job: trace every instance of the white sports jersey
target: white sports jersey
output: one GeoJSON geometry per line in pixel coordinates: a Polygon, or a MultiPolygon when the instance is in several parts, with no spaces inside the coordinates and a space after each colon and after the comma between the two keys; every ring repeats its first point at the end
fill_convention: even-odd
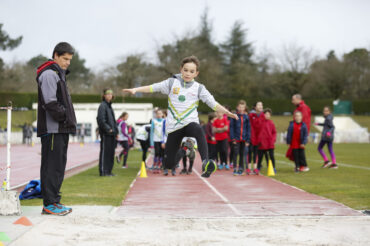
{"type": "Polygon", "coordinates": [[[152,122],[151,127],[150,138],[151,146],[155,145],[154,144],[154,142],[159,142],[163,143],[164,141],[165,133],[164,128],[164,124],[165,120],[163,119],[153,119],[152,122]]]}
{"type": "Polygon", "coordinates": [[[205,87],[201,84],[195,81],[189,82],[184,82],[180,75],[175,75],[174,77],[158,83],[151,85],[151,92],[160,92],[168,95],[168,114],[166,122],[166,130],[167,134],[182,128],[190,123],[194,122],[199,123],[199,119],[197,110],[200,99],[210,107],[215,110],[217,103],[214,98],[205,87]]]}
{"type": "Polygon", "coordinates": [[[137,131],[136,135],[136,139],[140,140],[145,141],[148,139],[149,135],[148,131],[145,129],[148,127],[150,128],[151,125],[149,124],[148,124],[141,126],[137,131]]]}

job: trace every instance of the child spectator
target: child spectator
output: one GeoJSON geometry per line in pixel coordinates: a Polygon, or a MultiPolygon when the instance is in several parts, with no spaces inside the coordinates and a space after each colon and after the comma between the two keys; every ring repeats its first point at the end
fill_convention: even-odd
{"type": "Polygon", "coordinates": [[[287,142],[290,146],[287,156],[290,156],[291,152],[295,163],[295,173],[301,172],[305,172],[309,171],[306,160],[305,153],[305,146],[308,140],[308,130],[305,123],[302,120],[302,113],[299,111],[294,111],[294,121],[291,121],[288,128],[287,138],[287,142]]]}
{"type": "Polygon", "coordinates": [[[178,163],[181,159],[182,157],[183,163],[183,168],[180,174],[190,174],[192,173],[192,169],[196,154],[195,150],[196,140],[195,138],[187,137],[185,137],[182,142],[181,147],[178,151],[176,155],[176,162],[178,163]],[[189,167],[187,170],[187,158],[189,158],[189,167]]]}
{"type": "Polygon", "coordinates": [[[250,131],[249,118],[246,113],[247,107],[245,100],[240,100],[237,106],[237,110],[238,120],[231,119],[230,124],[230,138],[232,142],[233,154],[234,175],[243,175],[244,171],[244,154],[245,146],[249,146],[250,138],[250,131]],[[237,157],[239,154],[239,168],[237,162],[237,157]]]}
{"type": "Polygon", "coordinates": [[[253,109],[249,114],[249,118],[251,126],[251,144],[249,147],[249,152],[248,159],[249,163],[248,165],[247,174],[251,174],[252,163],[254,164],[253,166],[253,170],[254,174],[258,175],[259,174],[259,170],[257,169],[258,149],[258,136],[261,128],[261,124],[265,117],[263,111],[263,103],[260,101],[255,103],[253,109]]]}
{"type": "Polygon", "coordinates": [[[274,169],[276,172],[275,166],[274,149],[274,145],[276,141],[276,129],[274,124],[272,120],[271,121],[272,110],[268,108],[267,107],[264,111],[265,118],[262,122],[261,129],[260,133],[258,137],[258,169],[260,170],[262,166],[262,164],[261,166],[262,161],[264,154],[266,157],[267,165],[269,160],[271,160],[274,169]]]}
{"type": "Polygon", "coordinates": [[[165,129],[163,115],[163,111],[161,110],[157,110],[156,113],[156,118],[153,119],[151,124],[150,137],[150,146],[155,148],[154,149],[154,158],[153,169],[154,173],[159,173],[160,168],[163,160],[164,155],[164,151],[165,145],[164,146],[165,134],[165,129]]]}
{"type": "Polygon", "coordinates": [[[127,168],[127,161],[129,149],[129,145],[131,141],[132,142],[130,135],[129,137],[127,121],[128,117],[129,116],[127,112],[123,112],[117,121],[118,133],[117,139],[118,143],[122,146],[122,150],[120,154],[117,157],[116,155],[117,163],[120,163],[122,159],[122,155],[124,157],[123,161],[123,165],[122,168],[127,168]]]}
{"type": "Polygon", "coordinates": [[[142,161],[146,163],[147,152],[150,145],[149,134],[150,134],[151,124],[147,124],[142,126],[138,129],[136,136],[136,138],[139,142],[142,150],[142,161]]]}
{"type": "Polygon", "coordinates": [[[216,161],[216,157],[217,153],[216,148],[217,140],[216,142],[214,131],[213,124],[216,117],[216,113],[212,112],[208,114],[208,122],[206,126],[206,139],[208,147],[208,159],[210,159],[216,161]]]}
{"type": "Polygon", "coordinates": [[[219,170],[221,170],[225,167],[226,170],[229,170],[229,166],[227,163],[228,142],[228,129],[229,129],[227,117],[224,117],[224,113],[222,112],[218,112],[216,113],[217,117],[213,123],[213,127],[215,128],[214,133],[215,131],[216,146],[217,154],[221,155],[220,156],[220,159],[219,170]]]}
{"type": "Polygon", "coordinates": [[[336,169],[339,167],[336,163],[336,159],[335,154],[333,150],[333,146],[334,134],[335,127],[333,124],[333,116],[331,113],[330,107],[326,106],[325,106],[323,110],[323,114],[325,119],[324,123],[315,123],[315,125],[318,125],[323,126],[322,134],[320,144],[319,142],[318,150],[324,160],[323,168],[329,167],[330,168],[336,169]],[[332,162],[329,161],[323,150],[323,147],[327,144],[329,152],[330,152],[332,162]]]}

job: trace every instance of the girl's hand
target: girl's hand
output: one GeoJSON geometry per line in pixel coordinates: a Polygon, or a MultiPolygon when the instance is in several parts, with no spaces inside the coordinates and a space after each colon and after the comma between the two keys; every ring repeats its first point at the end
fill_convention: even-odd
{"type": "Polygon", "coordinates": [[[306,145],[302,144],[299,146],[303,149],[306,147],[304,146],[306,145]]]}
{"type": "Polygon", "coordinates": [[[165,144],[163,142],[161,145],[162,149],[165,149],[165,144]]]}
{"type": "Polygon", "coordinates": [[[249,146],[250,145],[248,141],[247,143],[246,141],[245,146],[249,146]]]}
{"type": "Polygon", "coordinates": [[[236,120],[238,120],[239,119],[237,115],[238,114],[234,114],[230,112],[227,113],[228,117],[235,119],[236,120]]]}
{"type": "Polygon", "coordinates": [[[136,93],[136,89],[134,88],[130,89],[124,89],[121,91],[129,93],[133,95],[137,94],[136,93]]]}

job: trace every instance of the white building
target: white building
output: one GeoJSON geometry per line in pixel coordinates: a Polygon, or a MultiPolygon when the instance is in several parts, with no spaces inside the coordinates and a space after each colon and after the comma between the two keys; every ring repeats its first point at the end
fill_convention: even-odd
{"type": "MultiPolygon", "coordinates": [[[[83,125],[85,130],[84,142],[91,142],[96,140],[96,134],[95,132],[97,128],[97,113],[100,103],[74,103],[73,105],[75,110],[77,121],[77,129],[80,129],[83,125]]],[[[116,119],[124,112],[127,112],[129,115],[128,123],[134,125],[148,124],[152,117],[153,104],[149,103],[113,103],[112,106],[115,113],[116,119]]],[[[32,108],[36,110],[37,108],[37,103],[34,103],[32,108]]],[[[72,138],[71,141],[78,141],[72,138]]]]}

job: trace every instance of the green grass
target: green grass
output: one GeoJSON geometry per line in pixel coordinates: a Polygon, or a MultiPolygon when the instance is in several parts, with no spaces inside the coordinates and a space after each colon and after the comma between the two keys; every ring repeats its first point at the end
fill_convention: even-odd
{"type": "Polygon", "coordinates": [[[363,127],[364,127],[368,128],[368,131],[370,131],[370,116],[368,115],[356,115],[351,117],[353,118],[353,119],[363,127]]]}
{"type": "Polygon", "coordinates": [[[318,195],[337,201],[355,209],[361,210],[370,208],[370,169],[361,169],[352,167],[340,166],[340,163],[361,167],[370,168],[370,159],[369,144],[335,144],[334,148],[339,165],[339,169],[335,170],[325,169],[320,168],[323,162],[317,150],[317,145],[313,144],[309,144],[306,148],[306,154],[310,171],[306,173],[295,174],[293,171],[293,163],[288,160],[285,156],[287,145],[277,145],[275,156],[277,160],[277,165],[278,173],[274,178],[281,181],[318,195]]]}
{"type": "MultiPolygon", "coordinates": [[[[23,130],[18,126],[24,125],[24,123],[28,123],[32,124],[36,119],[36,114],[35,110],[30,110],[28,111],[12,111],[12,131],[19,131],[23,130]]],[[[7,124],[7,111],[5,110],[1,110],[0,113],[0,125],[2,129],[6,128],[7,124]]]]}
{"type": "MultiPolygon", "coordinates": [[[[135,179],[140,167],[141,152],[134,150],[135,151],[130,151],[128,161],[128,169],[122,169],[121,166],[115,163],[113,173],[117,175],[114,177],[99,177],[98,167],[94,167],[81,173],[66,179],[63,183],[61,191],[62,193],[62,202],[69,205],[106,205],[119,206],[124,198],[132,181],[135,179]]],[[[34,199],[21,201],[21,206],[27,206],[42,205],[42,199],[34,199]]]]}

